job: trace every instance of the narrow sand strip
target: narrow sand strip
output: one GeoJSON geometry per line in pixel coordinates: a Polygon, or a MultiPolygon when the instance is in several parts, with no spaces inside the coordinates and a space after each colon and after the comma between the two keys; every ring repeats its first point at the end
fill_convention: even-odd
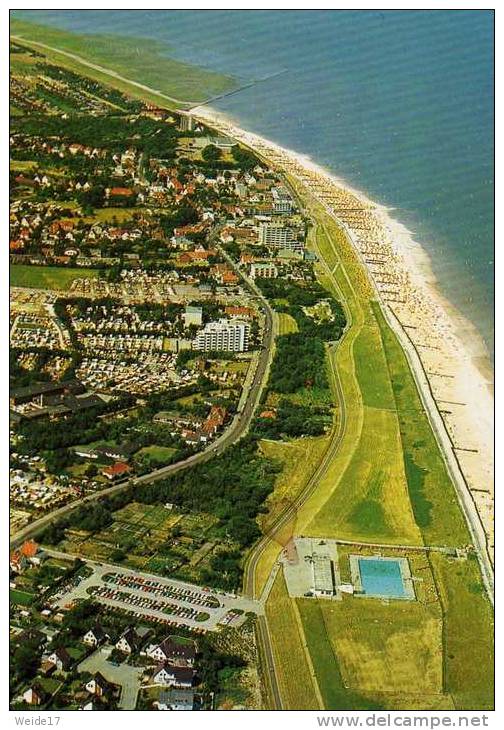
{"type": "Polygon", "coordinates": [[[494,546],[493,504],[494,500],[493,469],[494,408],[492,371],[486,348],[476,329],[444,298],[436,287],[428,256],[406,228],[391,217],[389,210],[376,204],[304,156],[283,148],[257,135],[242,130],[223,115],[207,107],[199,107],[192,111],[196,117],[256,150],[273,164],[302,180],[314,194],[345,228],[372,280],[390,324],[400,328],[400,339],[405,349],[410,349],[410,362],[424,391],[424,398],[431,399],[432,418],[438,418],[444,436],[440,437],[449,461],[453,463],[465,483],[463,500],[472,522],[480,532],[492,562],[494,546]]]}

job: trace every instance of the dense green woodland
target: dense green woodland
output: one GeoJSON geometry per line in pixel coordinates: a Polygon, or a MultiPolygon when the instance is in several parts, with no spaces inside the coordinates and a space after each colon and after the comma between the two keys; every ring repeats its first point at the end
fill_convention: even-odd
{"type": "MultiPolygon", "coordinates": [[[[326,291],[317,283],[313,283],[301,285],[276,279],[261,279],[259,284],[264,294],[271,300],[280,300],[281,304],[276,304],[275,308],[280,312],[286,312],[296,320],[298,331],[277,337],[275,354],[271,368],[267,391],[284,395],[289,395],[312,389],[320,391],[329,389],[326,364],[326,343],[339,340],[346,326],[346,318],[341,304],[333,299],[329,299],[326,291]],[[313,307],[323,301],[329,309],[330,316],[322,322],[307,314],[305,308],[313,307]]],[[[323,433],[325,429],[321,411],[313,407],[305,407],[291,403],[284,398],[280,403],[275,419],[257,418],[254,427],[256,432],[267,438],[277,438],[283,435],[294,437],[305,435],[315,436],[323,433]]]]}

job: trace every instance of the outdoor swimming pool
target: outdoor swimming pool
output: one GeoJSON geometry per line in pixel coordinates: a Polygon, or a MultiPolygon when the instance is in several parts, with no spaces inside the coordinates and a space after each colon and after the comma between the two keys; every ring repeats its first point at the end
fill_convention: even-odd
{"type": "Polygon", "coordinates": [[[412,586],[408,562],[403,558],[399,559],[389,558],[367,558],[359,557],[357,561],[361,589],[364,596],[401,599],[415,599],[415,594],[412,586]]]}

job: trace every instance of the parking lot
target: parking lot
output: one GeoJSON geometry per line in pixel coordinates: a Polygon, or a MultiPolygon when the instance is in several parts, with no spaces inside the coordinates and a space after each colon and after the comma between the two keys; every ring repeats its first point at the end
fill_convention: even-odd
{"type": "Polygon", "coordinates": [[[137,619],[146,618],[169,624],[181,625],[200,630],[214,630],[220,625],[239,625],[244,621],[246,612],[262,613],[262,607],[258,602],[190,584],[111,565],[87,561],[87,565],[94,570],[92,575],[61,589],[53,598],[54,604],[60,608],[67,608],[77,600],[91,597],[104,605],[123,610],[137,619]]]}

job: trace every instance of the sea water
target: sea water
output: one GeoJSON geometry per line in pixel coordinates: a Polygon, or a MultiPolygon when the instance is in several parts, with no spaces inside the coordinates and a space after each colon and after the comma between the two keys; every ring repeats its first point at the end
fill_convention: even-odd
{"type": "Polygon", "coordinates": [[[155,39],[167,44],[171,56],[248,80],[284,72],[213,104],[217,110],[227,113],[243,127],[306,155],[376,201],[394,209],[392,216],[409,228],[431,258],[433,270],[442,292],[479,330],[493,356],[494,315],[493,148],[493,12],[487,11],[20,11],[17,16],[81,33],[111,33],[155,39]]]}

